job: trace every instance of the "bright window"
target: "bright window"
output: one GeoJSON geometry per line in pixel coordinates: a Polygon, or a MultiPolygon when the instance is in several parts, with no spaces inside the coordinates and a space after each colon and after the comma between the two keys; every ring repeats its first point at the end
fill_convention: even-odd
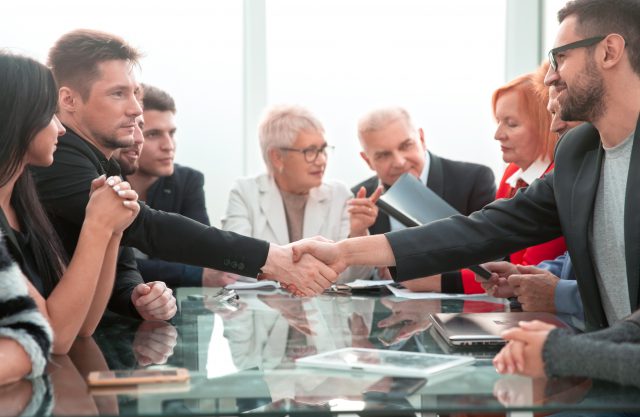
{"type": "Polygon", "coordinates": [[[270,104],[293,103],[304,105],[316,113],[325,126],[328,141],[337,147],[328,166],[328,177],[339,179],[351,186],[373,174],[358,155],[360,150],[356,127],[358,118],[371,109],[383,105],[401,105],[411,113],[416,125],[424,128],[428,148],[441,156],[487,164],[500,176],[503,168],[499,147],[493,137],[495,127],[490,106],[492,92],[504,82],[505,25],[506,1],[489,1],[463,0],[457,2],[413,0],[325,0],[321,1],[267,0],[267,96],[270,104]]]}

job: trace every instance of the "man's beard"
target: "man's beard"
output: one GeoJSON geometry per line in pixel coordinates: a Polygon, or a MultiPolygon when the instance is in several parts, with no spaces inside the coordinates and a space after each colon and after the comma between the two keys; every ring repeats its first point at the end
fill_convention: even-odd
{"type": "Polygon", "coordinates": [[[598,73],[593,59],[589,59],[584,73],[577,76],[574,85],[571,89],[567,86],[566,93],[566,100],[560,102],[561,112],[560,116],[562,120],[573,121],[586,121],[593,122],[599,119],[604,113],[606,109],[605,97],[606,93],[603,77],[598,73]]]}
{"type": "Polygon", "coordinates": [[[121,174],[124,176],[128,176],[133,174],[137,171],[138,167],[138,163],[137,162],[133,163],[130,163],[123,158],[119,158],[121,159],[117,159],[117,161],[119,165],[121,170],[121,174]]]}
{"type": "Polygon", "coordinates": [[[134,141],[133,137],[127,138],[118,138],[115,134],[107,136],[108,135],[100,135],[99,138],[100,143],[107,149],[115,150],[129,147],[133,145],[134,141]]]}

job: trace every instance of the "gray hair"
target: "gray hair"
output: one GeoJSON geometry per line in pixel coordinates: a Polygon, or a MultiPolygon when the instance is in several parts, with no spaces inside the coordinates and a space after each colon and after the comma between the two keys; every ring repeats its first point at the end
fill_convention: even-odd
{"type": "Polygon", "coordinates": [[[273,173],[273,168],[268,155],[269,150],[273,148],[288,147],[292,146],[301,131],[324,134],[324,128],[318,119],[308,110],[300,106],[292,105],[278,105],[266,109],[258,128],[259,140],[263,158],[269,172],[273,173]]]}
{"type": "Polygon", "coordinates": [[[410,131],[412,132],[416,131],[408,111],[401,107],[397,106],[395,107],[386,107],[373,110],[364,115],[358,122],[358,136],[361,142],[363,141],[363,136],[364,134],[381,130],[385,128],[391,123],[397,120],[403,120],[410,131]]]}

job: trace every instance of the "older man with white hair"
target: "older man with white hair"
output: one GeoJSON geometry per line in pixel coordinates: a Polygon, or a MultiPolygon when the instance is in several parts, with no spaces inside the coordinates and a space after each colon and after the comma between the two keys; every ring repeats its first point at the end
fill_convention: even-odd
{"type": "MultiPolygon", "coordinates": [[[[494,175],[488,167],[479,164],[449,160],[438,156],[428,151],[425,142],[424,129],[415,127],[407,110],[400,107],[388,107],[372,110],[361,118],[358,125],[358,135],[362,146],[361,157],[376,174],[352,188],[352,192],[359,198],[372,195],[380,187],[388,188],[404,173],[409,172],[461,213],[467,215],[483,207],[495,199],[496,187],[494,175]]],[[[414,291],[461,292],[482,292],[480,286],[475,283],[473,272],[465,280],[461,271],[455,271],[402,283],[414,291]]],[[[380,211],[369,229],[370,234],[380,234],[405,228],[402,224],[380,211]]]]}

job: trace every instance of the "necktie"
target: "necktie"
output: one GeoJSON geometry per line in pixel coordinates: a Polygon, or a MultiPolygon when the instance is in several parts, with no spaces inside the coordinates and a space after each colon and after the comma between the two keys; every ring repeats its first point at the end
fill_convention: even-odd
{"type": "Polygon", "coordinates": [[[509,198],[513,197],[516,193],[518,189],[523,188],[528,186],[528,184],[521,178],[517,180],[515,187],[512,188],[510,193],[509,198]]]}

